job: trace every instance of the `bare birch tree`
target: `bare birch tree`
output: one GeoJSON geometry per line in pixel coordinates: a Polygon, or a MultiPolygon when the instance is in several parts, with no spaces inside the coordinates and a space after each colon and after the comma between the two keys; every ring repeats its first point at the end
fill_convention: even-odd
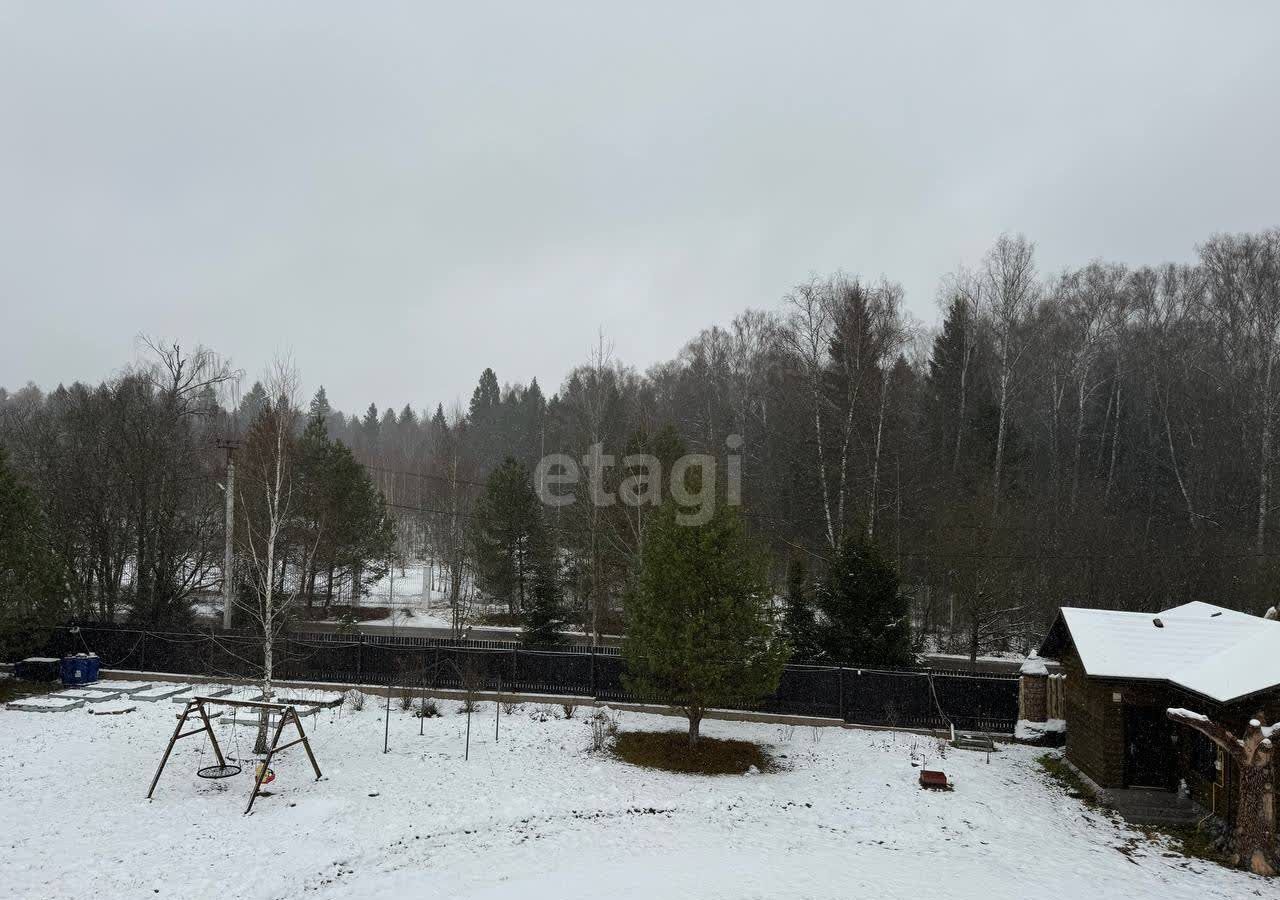
{"type": "Polygon", "coordinates": [[[1200,302],[1203,280],[1201,274],[1187,267],[1166,266],[1158,270],[1138,269],[1129,280],[1136,319],[1144,336],[1145,376],[1149,381],[1155,404],[1154,415],[1158,424],[1160,442],[1166,455],[1166,465],[1176,484],[1190,527],[1195,528],[1204,516],[1197,511],[1189,471],[1180,451],[1181,441],[1175,437],[1175,419],[1178,410],[1177,393],[1187,371],[1196,366],[1196,346],[1191,337],[1190,321],[1200,302]]]}
{"type": "Polygon", "coordinates": [[[986,283],[983,278],[962,267],[955,275],[946,279],[939,299],[944,311],[955,303],[960,311],[961,343],[957,369],[958,388],[956,406],[956,430],[953,451],[951,455],[951,469],[953,474],[959,470],[963,440],[968,414],[968,387],[975,354],[978,344],[979,313],[984,307],[984,289],[986,283]]]}
{"type": "Polygon", "coordinates": [[[913,328],[905,319],[901,308],[903,293],[900,285],[883,281],[871,292],[871,325],[873,358],[871,362],[879,382],[878,398],[875,417],[866,530],[866,538],[870,542],[874,537],[879,501],[879,491],[885,423],[893,377],[894,364],[912,337],[913,328]]]}
{"type": "Polygon", "coordinates": [[[833,551],[838,547],[839,537],[831,507],[831,492],[828,482],[823,423],[823,410],[825,405],[824,372],[833,333],[833,319],[831,306],[823,284],[815,278],[798,286],[783,299],[788,311],[785,328],[780,331],[780,338],[808,388],[808,398],[814,430],[816,462],[827,543],[833,551]]]}
{"type": "Polygon", "coordinates": [[[1019,367],[1028,345],[1024,327],[1039,295],[1039,288],[1034,263],[1034,245],[1022,236],[1002,235],[986,256],[983,266],[985,314],[994,339],[997,366],[996,381],[997,387],[998,421],[992,479],[992,518],[996,516],[999,510],[1006,439],[1010,415],[1009,407],[1019,373],[1019,367]]]}
{"type": "Polygon", "coordinates": [[[1257,399],[1257,497],[1254,528],[1255,553],[1265,553],[1277,399],[1277,358],[1280,354],[1280,228],[1259,234],[1223,235],[1214,238],[1201,247],[1201,255],[1209,282],[1211,309],[1225,319],[1232,335],[1242,342],[1242,356],[1257,399]]]}
{"type": "MultiPolygon", "coordinates": [[[[276,359],[264,380],[269,403],[251,427],[244,451],[238,498],[244,520],[243,555],[247,570],[244,584],[248,590],[239,598],[240,611],[262,637],[261,687],[263,700],[270,702],[275,694],[274,684],[277,642],[286,627],[289,611],[304,591],[304,579],[298,577],[291,585],[287,578],[282,553],[294,511],[294,445],[300,414],[297,407],[298,376],[290,360],[276,359]]],[[[260,720],[255,753],[265,753],[267,721],[265,711],[260,720]]],[[[304,551],[300,572],[308,571],[315,548],[315,542],[304,551]]]]}

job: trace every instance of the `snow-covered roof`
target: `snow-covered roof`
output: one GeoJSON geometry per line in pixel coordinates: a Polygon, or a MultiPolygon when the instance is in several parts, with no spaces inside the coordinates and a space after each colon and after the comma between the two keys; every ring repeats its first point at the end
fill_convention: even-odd
{"type": "Polygon", "coordinates": [[[1048,669],[1043,659],[1039,657],[1037,651],[1032,650],[1020,668],[1020,675],[1039,676],[1044,676],[1048,675],[1048,669]]]}
{"type": "Polygon", "coordinates": [[[1168,681],[1219,702],[1226,702],[1280,685],[1280,623],[1197,601],[1155,614],[1065,607],[1059,612],[1088,676],[1097,677],[1168,681]]]}

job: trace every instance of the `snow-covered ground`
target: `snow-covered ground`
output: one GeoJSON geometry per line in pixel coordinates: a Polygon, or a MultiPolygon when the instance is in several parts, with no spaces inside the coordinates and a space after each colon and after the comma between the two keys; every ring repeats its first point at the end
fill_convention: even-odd
{"type": "MultiPolygon", "coordinates": [[[[485,702],[472,720],[470,761],[462,759],[466,719],[452,702],[439,703],[446,715],[423,723],[392,706],[389,754],[383,755],[383,710],[372,697],[363,710],[326,710],[304,720],[326,779],[314,782],[301,747],[288,750],[272,765],[279,777],[248,818],[241,814],[251,787],[249,772],[217,783],[195,778],[195,768],[212,763],[200,737],[179,741],[151,803],[142,798],[181,708],[170,702],[140,703],[138,711],[118,716],[0,711],[0,894],[14,898],[107,897],[249,898],[504,897],[535,898],[844,898],[988,900],[1067,897],[1185,900],[1274,896],[1274,883],[1175,855],[1071,799],[1044,778],[1034,760],[1041,750],[1013,746],[991,757],[952,750],[941,760],[933,740],[910,735],[724,722],[704,722],[704,734],[768,742],[786,770],[737,778],[684,776],[635,768],[589,752],[590,728],[583,718],[534,721],[532,705],[502,719],[500,741],[493,740],[494,706],[485,702]],[[946,770],[955,792],[934,794],[917,788],[913,749],[946,770]]],[[[622,729],[677,729],[680,720],[623,712],[622,729]]],[[[224,747],[248,749],[247,729],[217,724],[224,747]]]]}
{"type": "MultiPolygon", "coordinates": [[[[427,563],[413,563],[396,569],[369,585],[367,594],[360,598],[359,606],[386,607],[391,612],[383,618],[361,621],[360,627],[389,628],[408,626],[431,628],[452,628],[452,618],[447,589],[440,569],[435,569],[434,576],[427,563]]],[[[196,615],[208,619],[220,619],[222,612],[222,599],[218,593],[203,593],[192,598],[196,615]]],[[[475,624],[486,610],[482,605],[472,602],[467,604],[464,624],[475,624]]],[[[484,626],[487,631],[519,633],[518,627],[484,626]]],[[[505,606],[493,606],[490,611],[504,612],[505,606]]],[[[334,603],[346,603],[346,597],[338,599],[334,603]]]]}

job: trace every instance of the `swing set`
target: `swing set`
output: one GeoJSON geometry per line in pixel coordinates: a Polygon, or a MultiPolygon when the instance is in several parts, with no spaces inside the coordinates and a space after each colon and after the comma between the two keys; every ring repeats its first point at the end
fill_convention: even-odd
{"type": "Polygon", "coordinates": [[[264,784],[270,783],[276,777],[269,766],[276,753],[299,744],[303,746],[318,781],[322,776],[299,717],[294,705],[268,702],[197,696],[188,701],[160,762],[147,794],[147,800],[151,799],[162,772],[177,740],[205,733],[218,763],[214,766],[202,767],[196,772],[200,778],[217,779],[235,776],[241,772],[239,764],[229,764],[224,757],[212,727],[206,705],[212,704],[239,709],[254,709],[279,716],[265,759],[256,766],[254,787],[244,814],[249,813],[264,784]],[[297,738],[284,744],[280,743],[285,726],[292,723],[298,734],[297,738]],[[183,728],[194,715],[198,716],[200,725],[184,732],[183,728]]]}

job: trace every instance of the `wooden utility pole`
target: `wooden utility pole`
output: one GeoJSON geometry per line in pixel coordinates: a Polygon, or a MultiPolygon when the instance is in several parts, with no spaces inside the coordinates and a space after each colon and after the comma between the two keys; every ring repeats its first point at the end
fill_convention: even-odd
{"type": "Polygon", "coordinates": [[[233,545],[234,523],[234,451],[240,446],[240,441],[227,439],[217,441],[217,446],[226,450],[227,460],[225,491],[225,540],[222,589],[224,606],[223,617],[223,628],[228,631],[232,626],[232,611],[234,603],[234,562],[233,545]]]}

